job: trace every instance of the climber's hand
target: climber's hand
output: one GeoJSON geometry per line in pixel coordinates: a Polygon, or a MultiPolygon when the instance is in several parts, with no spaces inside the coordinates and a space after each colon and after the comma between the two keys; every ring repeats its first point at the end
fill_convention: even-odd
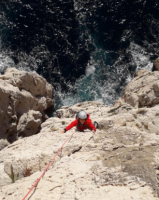
{"type": "Polygon", "coordinates": [[[63,130],[59,133],[62,134],[66,131],[64,130],[63,130]]]}
{"type": "Polygon", "coordinates": [[[93,133],[95,133],[95,130],[92,130],[93,133]]]}

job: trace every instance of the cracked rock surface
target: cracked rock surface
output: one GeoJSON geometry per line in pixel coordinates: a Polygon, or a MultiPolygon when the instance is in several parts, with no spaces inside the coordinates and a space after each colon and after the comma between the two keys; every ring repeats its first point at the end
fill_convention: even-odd
{"type": "MultiPolygon", "coordinates": [[[[31,199],[55,199],[59,200],[64,199],[104,199],[106,198],[114,200],[117,198],[122,200],[127,199],[143,200],[147,199],[157,200],[158,190],[158,183],[157,179],[158,175],[159,155],[159,148],[158,144],[159,140],[159,136],[153,133],[149,134],[148,132],[138,130],[138,129],[113,123],[113,126],[98,129],[94,136],[91,131],[79,132],[75,132],[73,136],[56,158],[54,162],[39,183],[35,190],[29,195],[31,199]]],[[[0,187],[0,198],[8,200],[11,198],[16,200],[17,198],[22,199],[31,187],[40,176],[47,165],[67,138],[74,132],[74,128],[64,134],[59,134],[60,131],[75,118],[50,118],[42,124],[42,128],[39,134],[29,137],[21,139],[3,149],[0,153],[0,158],[1,168],[3,168],[7,176],[0,178],[6,181],[4,186],[0,187]],[[8,177],[11,177],[14,184],[7,183],[8,177]]]]}

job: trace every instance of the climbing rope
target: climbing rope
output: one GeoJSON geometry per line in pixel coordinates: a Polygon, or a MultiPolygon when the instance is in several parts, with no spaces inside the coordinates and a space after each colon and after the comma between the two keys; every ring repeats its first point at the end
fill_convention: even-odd
{"type": "Polygon", "coordinates": [[[35,187],[36,187],[40,180],[44,175],[45,173],[48,169],[52,163],[53,161],[62,149],[63,147],[67,142],[68,141],[69,141],[75,132],[75,130],[67,140],[66,140],[58,151],[49,163],[41,175],[34,184],[29,191],[22,200],[25,200],[26,198],[33,189],[35,187]]]}

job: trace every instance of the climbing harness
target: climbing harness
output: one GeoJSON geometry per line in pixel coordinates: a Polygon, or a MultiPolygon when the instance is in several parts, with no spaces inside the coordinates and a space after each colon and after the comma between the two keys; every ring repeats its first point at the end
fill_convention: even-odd
{"type": "Polygon", "coordinates": [[[50,166],[50,164],[51,166],[53,162],[56,157],[62,149],[65,144],[69,141],[70,141],[73,135],[76,131],[75,130],[67,140],[66,140],[58,151],[53,158],[49,163],[41,175],[34,184],[29,191],[22,200],[25,200],[26,198],[33,189],[35,187],[36,187],[42,177],[43,177],[50,166]]]}

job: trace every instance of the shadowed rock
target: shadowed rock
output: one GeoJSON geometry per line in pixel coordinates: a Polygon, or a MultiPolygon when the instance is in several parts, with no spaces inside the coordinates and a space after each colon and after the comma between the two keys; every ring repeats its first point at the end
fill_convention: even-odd
{"type": "Polygon", "coordinates": [[[152,71],[159,71],[159,58],[158,58],[154,61],[152,71]]]}
{"type": "Polygon", "coordinates": [[[39,129],[40,129],[40,125],[43,121],[47,119],[45,112],[48,108],[53,107],[53,102],[52,98],[53,94],[53,87],[47,83],[45,79],[40,76],[35,72],[31,73],[23,71],[20,71],[15,68],[8,68],[5,74],[0,76],[0,116],[1,126],[0,139],[6,139],[10,142],[16,141],[17,137],[17,133],[22,135],[21,132],[22,130],[22,133],[26,132],[25,129],[30,130],[29,134],[22,134],[26,136],[32,135],[38,133],[39,129]],[[33,113],[32,118],[26,120],[34,121],[34,126],[29,123],[24,123],[24,120],[21,119],[24,114],[30,116],[31,111],[33,113]],[[35,116],[35,112],[40,112],[38,115],[39,122],[37,119],[37,113],[35,116]]]}

